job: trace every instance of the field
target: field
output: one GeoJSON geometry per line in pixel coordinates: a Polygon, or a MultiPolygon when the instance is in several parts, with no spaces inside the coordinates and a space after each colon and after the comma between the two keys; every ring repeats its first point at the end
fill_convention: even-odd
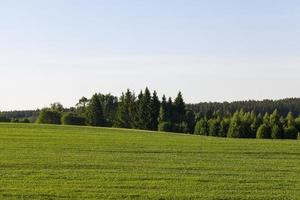
{"type": "Polygon", "coordinates": [[[300,199],[300,141],[280,140],[249,140],[218,138],[128,130],[84,127],[13,124],[0,124],[0,199],[265,199],[300,199]]]}

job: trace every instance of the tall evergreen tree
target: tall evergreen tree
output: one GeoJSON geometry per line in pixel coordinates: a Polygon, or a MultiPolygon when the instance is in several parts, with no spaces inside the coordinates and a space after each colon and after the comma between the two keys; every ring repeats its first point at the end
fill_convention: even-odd
{"type": "Polygon", "coordinates": [[[173,106],[173,102],[171,97],[169,97],[169,98],[166,105],[166,121],[172,123],[173,123],[174,120],[173,119],[174,111],[173,106]]]}
{"type": "Polygon", "coordinates": [[[278,111],[277,109],[271,114],[270,119],[271,136],[272,139],[282,139],[283,137],[284,129],[283,131],[283,126],[280,121],[280,114],[279,116],[278,111]]]}
{"type": "Polygon", "coordinates": [[[167,104],[165,95],[163,95],[161,104],[160,109],[158,120],[158,123],[166,122],[167,120],[167,104]]]}
{"type": "Polygon", "coordinates": [[[231,120],[230,126],[229,128],[227,137],[234,138],[240,138],[242,137],[242,133],[243,131],[241,121],[240,112],[236,111],[233,116],[231,120]]]}
{"type": "Polygon", "coordinates": [[[157,93],[158,92],[154,91],[151,99],[151,111],[152,115],[151,120],[151,130],[157,130],[158,128],[158,120],[160,112],[160,104],[161,104],[157,95],[157,93]]]}
{"type": "Polygon", "coordinates": [[[115,125],[116,127],[125,128],[133,128],[134,126],[134,122],[133,124],[134,118],[134,107],[135,97],[133,93],[128,89],[127,88],[126,94],[122,93],[122,95],[120,98],[120,100],[116,116],[115,125]]]}
{"type": "Polygon", "coordinates": [[[88,124],[92,126],[104,126],[105,122],[104,115],[103,117],[103,112],[101,103],[97,94],[96,94],[94,95],[93,95],[87,107],[86,115],[88,124]]]}
{"type": "Polygon", "coordinates": [[[151,101],[151,96],[150,92],[148,88],[146,88],[144,92],[143,97],[139,103],[138,114],[137,112],[138,118],[138,122],[137,122],[139,130],[140,129],[147,130],[151,130],[152,128],[152,118],[151,101]]]}
{"type": "Polygon", "coordinates": [[[173,112],[174,119],[174,123],[180,123],[184,121],[185,121],[186,108],[185,105],[182,95],[182,94],[180,91],[174,101],[174,114],[173,112]]]}
{"type": "Polygon", "coordinates": [[[296,128],[296,125],[295,120],[292,113],[290,112],[289,112],[286,118],[286,125],[284,129],[284,138],[287,139],[295,139],[297,138],[297,134],[298,132],[296,128]]]}

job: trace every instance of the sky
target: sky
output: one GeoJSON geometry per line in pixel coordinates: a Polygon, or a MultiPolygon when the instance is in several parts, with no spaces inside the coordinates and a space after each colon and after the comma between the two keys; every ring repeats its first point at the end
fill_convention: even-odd
{"type": "Polygon", "coordinates": [[[42,108],[53,102],[61,102],[65,107],[74,106],[81,96],[89,97],[96,92],[111,93],[118,96],[129,87],[137,93],[147,86],[152,90],[157,90],[158,94],[175,97],[178,91],[182,92],[187,103],[210,101],[229,101],[255,99],[277,99],[300,96],[300,1],[294,0],[145,0],[0,0],[0,110],[18,110],[42,108]]]}

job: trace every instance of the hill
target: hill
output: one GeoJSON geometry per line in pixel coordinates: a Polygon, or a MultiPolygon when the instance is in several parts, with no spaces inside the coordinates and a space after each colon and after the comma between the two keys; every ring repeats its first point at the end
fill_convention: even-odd
{"type": "Polygon", "coordinates": [[[1,175],[0,184],[0,199],[160,199],[298,199],[300,195],[299,187],[300,183],[300,141],[284,140],[257,140],[218,138],[210,137],[118,129],[66,126],[57,126],[26,124],[0,124],[0,171],[1,175]]]}

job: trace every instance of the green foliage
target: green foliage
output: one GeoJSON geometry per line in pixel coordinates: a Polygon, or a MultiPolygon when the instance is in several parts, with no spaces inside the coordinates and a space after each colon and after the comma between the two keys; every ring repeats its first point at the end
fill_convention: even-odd
{"type": "Polygon", "coordinates": [[[62,104],[58,102],[54,102],[56,103],[52,103],[50,106],[50,110],[54,112],[59,112],[60,113],[64,111],[64,108],[62,104]]]}
{"type": "Polygon", "coordinates": [[[21,120],[21,123],[30,123],[30,120],[27,118],[23,118],[25,119],[21,120]]]}
{"type": "Polygon", "coordinates": [[[158,124],[158,131],[165,132],[172,132],[173,130],[173,125],[169,122],[162,122],[158,124]]]}
{"type": "Polygon", "coordinates": [[[300,131],[300,115],[299,117],[295,119],[295,125],[296,129],[300,131]]]}
{"type": "Polygon", "coordinates": [[[284,139],[297,139],[297,135],[298,131],[295,127],[296,126],[289,126],[285,128],[284,129],[284,139]]]}
{"type": "Polygon", "coordinates": [[[37,123],[44,124],[61,124],[61,113],[57,111],[53,110],[52,110],[45,108],[46,109],[42,109],[37,120],[37,123]]]}
{"type": "Polygon", "coordinates": [[[11,120],[5,117],[0,115],[0,122],[10,122],[11,120]]]}
{"type": "Polygon", "coordinates": [[[174,124],[175,123],[180,123],[184,121],[185,120],[185,116],[186,112],[185,105],[182,95],[182,94],[180,91],[174,101],[173,106],[173,110],[172,114],[174,124]]]}
{"type": "Polygon", "coordinates": [[[119,105],[117,111],[115,120],[114,125],[115,127],[126,128],[131,128],[135,127],[134,118],[135,120],[135,97],[133,93],[128,89],[125,94],[123,92],[122,94],[121,98],[120,96],[119,105]]]}
{"type": "Polygon", "coordinates": [[[242,125],[241,119],[240,117],[240,113],[238,112],[236,112],[233,116],[231,120],[230,126],[229,128],[227,137],[232,138],[242,138],[243,136],[243,130],[244,132],[242,125]]]}
{"type": "Polygon", "coordinates": [[[206,119],[207,118],[203,118],[201,119],[197,122],[195,127],[194,134],[199,135],[208,135],[208,123],[206,119]]]}
{"type": "Polygon", "coordinates": [[[186,125],[187,123],[188,132],[192,134],[193,132],[194,134],[195,122],[195,116],[194,112],[193,112],[189,110],[186,112],[185,121],[186,125]]]}
{"type": "Polygon", "coordinates": [[[218,119],[211,119],[208,121],[209,127],[209,135],[212,136],[219,136],[220,128],[221,128],[220,125],[220,120],[218,119]]]}
{"type": "Polygon", "coordinates": [[[75,115],[77,114],[71,113],[67,112],[69,113],[64,113],[61,120],[63,125],[86,125],[86,119],[83,117],[82,117],[75,115]]]}
{"type": "Polygon", "coordinates": [[[86,117],[88,125],[95,126],[104,126],[105,124],[105,120],[103,114],[103,109],[101,103],[97,94],[96,94],[94,95],[93,95],[89,102],[89,103],[86,110],[86,117]]]}
{"type": "Polygon", "coordinates": [[[151,114],[152,112],[151,121],[151,130],[157,130],[158,128],[158,123],[159,123],[158,121],[160,113],[160,104],[161,104],[156,92],[157,91],[154,91],[151,99],[151,114]]]}
{"type": "Polygon", "coordinates": [[[229,118],[225,118],[221,121],[220,126],[219,135],[217,136],[222,137],[226,137],[230,126],[230,120],[229,118]]]}
{"type": "Polygon", "coordinates": [[[282,139],[283,137],[283,133],[284,133],[283,129],[278,125],[276,124],[272,126],[271,131],[271,138],[274,139],[282,139]]]}
{"type": "Polygon", "coordinates": [[[256,136],[258,129],[261,125],[263,122],[262,117],[260,114],[256,116],[255,115],[250,126],[251,132],[251,137],[249,138],[256,138],[256,136]]]}
{"type": "MultiPolygon", "coordinates": [[[[139,129],[148,130],[152,130],[153,128],[153,119],[152,121],[153,111],[151,105],[151,96],[150,92],[148,88],[146,88],[144,94],[142,92],[139,96],[139,100],[137,103],[137,128],[139,129]]],[[[156,118],[157,120],[157,117],[156,118]]]]}
{"type": "Polygon", "coordinates": [[[269,126],[265,124],[262,124],[259,128],[257,132],[257,138],[262,139],[267,139],[271,138],[271,131],[269,126]]]}
{"type": "Polygon", "coordinates": [[[111,127],[113,124],[116,114],[118,106],[118,98],[110,94],[105,94],[107,95],[101,94],[97,94],[102,107],[103,113],[103,117],[105,121],[105,126],[111,127]]]}

